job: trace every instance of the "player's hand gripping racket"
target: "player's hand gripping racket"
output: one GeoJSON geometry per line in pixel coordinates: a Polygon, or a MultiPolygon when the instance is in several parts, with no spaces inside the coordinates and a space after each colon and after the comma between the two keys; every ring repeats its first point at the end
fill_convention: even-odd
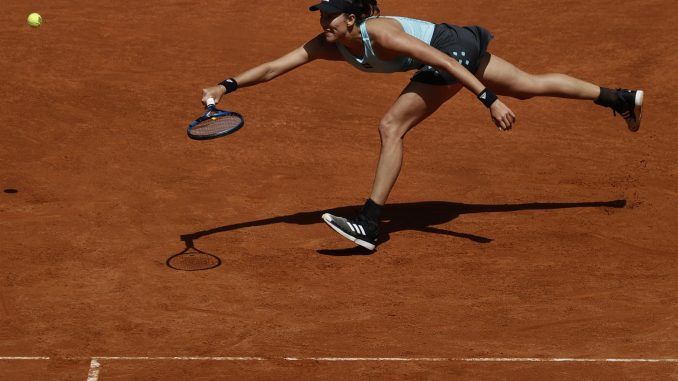
{"type": "Polygon", "coordinates": [[[206,102],[207,108],[204,114],[189,125],[187,131],[189,138],[196,140],[205,140],[217,138],[231,134],[243,127],[244,123],[244,118],[238,113],[227,111],[217,109],[214,98],[209,98],[206,102]]]}

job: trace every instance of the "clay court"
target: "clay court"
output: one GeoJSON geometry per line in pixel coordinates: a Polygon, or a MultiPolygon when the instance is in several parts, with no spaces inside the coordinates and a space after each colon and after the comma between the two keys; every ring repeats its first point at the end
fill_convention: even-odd
{"type": "Polygon", "coordinates": [[[484,107],[466,89],[406,136],[404,167],[384,215],[383,242],[371,256],[330,230],[319,217],[325,212],[356,213],[369,193],[379,153],[378,122],[412,74],[364,74],[344,63],[316,62],[268,83],[226,96],[219,105],[245,115],[246,127],[229,137],[203,142],[187,139],[185,126],[202,112],[202,88],[288,52],[319,33],[318,15],[306,11],[313,1],[193,1],[117,2],[64,0],[6,1],[0,13],[1,126],[0,160],[0,380],[343,380],[347,379],[434,380],[678,380],[678,184],[676,110],[678,3],[667,1],[515,1],[380,0],[382,14],[486,27],[497,36],[488,50],[533,73],[561,72],[608,87],[642,88],[646,93],[642,129],[631,134],[621,118],[588,102],[557,99],[503,100],[518,116],[518,124],[510,133],[498,133],[484,107]],[[185,249],[187,242],[221,260],[219,266],[204,271],[179,271],[168,266],[168,259],[185,249]],[[27,27],[25,17],[36,10],[45,18],[39,30],[27,27]]]}

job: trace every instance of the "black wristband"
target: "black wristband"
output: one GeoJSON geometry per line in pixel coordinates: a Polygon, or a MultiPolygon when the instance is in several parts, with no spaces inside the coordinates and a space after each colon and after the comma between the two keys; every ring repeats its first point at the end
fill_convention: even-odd
{"type": "Polygon", "coordinates": [[[486,88],[479,94],[478,94],[477,98],[488,108],[498,99],[496,95],[490,89],[486,88]]]}
{"type": "Polygon", "coordinates": [[[226,90],[226,94],[236,91],[238,88],[238,84],[234,78],[229,78],[219,83],[219,85],[225,86],[226,90]]]}

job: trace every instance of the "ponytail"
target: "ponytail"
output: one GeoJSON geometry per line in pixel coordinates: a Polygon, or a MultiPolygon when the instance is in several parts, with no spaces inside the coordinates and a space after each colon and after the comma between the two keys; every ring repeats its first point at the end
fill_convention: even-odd
{"type": "Polygon", "coordinates": [[[377,4],[377,0],[350,0],[355,5],[357,9],[360,9],[360,14],[356,14],[356,18],[361,21],[369,17],[376,16],[380,16],[380,10],[377,4]]]}

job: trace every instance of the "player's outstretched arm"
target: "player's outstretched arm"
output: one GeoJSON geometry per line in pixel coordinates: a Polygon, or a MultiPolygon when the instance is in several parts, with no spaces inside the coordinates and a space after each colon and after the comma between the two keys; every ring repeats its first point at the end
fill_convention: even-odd
{"type": "Polygon", "coordinates": [[[217,103],[224,94],[235,91],[238,88],[252,86],[261,83],[266,82],[317,59],[334,60],[338,60],[342,59],[335,45],[326,42],[322,33],[302,46],[275,60],[259,65],[248,70],[215,86],[210,87],[203,89],[203,104],[209,98],[213,98],[217,103]]]}

